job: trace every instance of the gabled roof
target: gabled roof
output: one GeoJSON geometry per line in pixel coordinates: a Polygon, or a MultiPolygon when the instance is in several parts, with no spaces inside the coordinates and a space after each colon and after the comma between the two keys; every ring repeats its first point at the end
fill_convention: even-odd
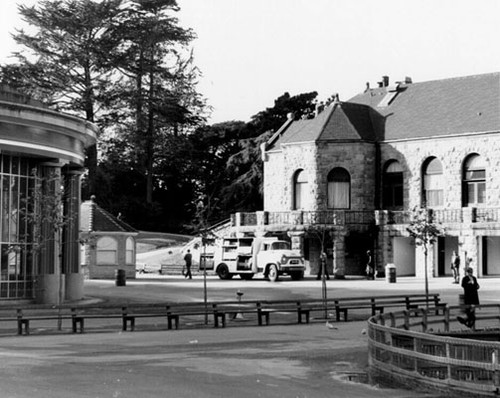
{"type": "Polygon", "coordinates": [[[481,132],[493,132],[500,131],[500,73],[486,74],[417,83],[401,84],[396,88],[385,87],[368,90],[352,98],[349,102],[370,106],[378,116],[382,123],[374,123],[379,137],[384,140],[419,138],[457,134],[481,132]],[[388,104],[383,103],[389,99],[388,104]]]}
{"type": "Polygon", "coordinates": [[[297,120],[288,120],[276,134],[267,143],[266,150],[279,149],[281,145],[295,143],[342,140],[379,141],[422,138],[450,135],[485,132],[500,132],[500,73],[486,74],[417,83],[402,83],[392,86],[369,89],[345,102],[334,102],[313,119],[297,120]]]}
{"type": "Polygon", "coordinates": [[[85,201],[80,205],[80,232],[115,232],[138,233],[138,231],[125,222],[114,216],[97,205],[93,196],[91,200],[85,201]]]}
{"type": "Polygon", "coordinates": [[[371,111],[368,106],[341,102],[333,102],[314,118],[310,119],[304,119],[293,121],[288,120],[269,141],[267,144],[267,150],[280,147],[280,145],[304,142],[333,141],[338,140],[366,140],[370,141],[374,139],[372,124],[371,111]]]}

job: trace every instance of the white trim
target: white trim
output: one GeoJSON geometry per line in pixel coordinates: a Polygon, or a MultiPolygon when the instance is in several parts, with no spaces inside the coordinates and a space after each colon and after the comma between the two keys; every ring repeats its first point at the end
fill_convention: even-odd
{"type": "Polygon", "coordinates": [[[56,148],[42,145],[10,140],[0,139],[0,145],[12,146],[16,146],[26,148],[36,149],[41,150],[46,152],[50,152],[57,153],[68,156],[78,159],[83,162],[84,162],[85,157],[76,153],[56,148]]]}
{"type": "Polygon", "coordinates": [[[452,138],[463,137],[482,135],[498,134],[500,131],[492,130],[493,131],[472,132],[441,135],[437,135],[425,137],[418,137],[401,139],[385,140],[379,142],[382,144],[398,142],[405,142],[418,141],[434,139],[452,138]]]}

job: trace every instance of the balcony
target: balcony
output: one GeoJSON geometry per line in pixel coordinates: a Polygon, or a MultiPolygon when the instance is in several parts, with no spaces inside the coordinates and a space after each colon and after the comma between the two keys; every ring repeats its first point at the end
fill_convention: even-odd
{"type": "Polygon", "coordinates": [[[291,225],[297,226],[320,225],[338,226],[353,225],[369,225],[375,223],[375,212],[371,211],[342,211],[299,211],[277,212],[270,212],[262,211],[254,213],[236,213],[231,216],[231,225],[241,227],[291,225]]]}
{"type": "MultiPolygon", "coordinates": [[[[231,227],[288,226],[296,226],[325,225],[331,226],[372,225],[410,224],[412,217],[412,211],[400,211],[380,210],[372,211],[339,210],[335,211],[296,211],[274,212],[260,211],[252,213],[236,213],[231,216],[231,227]]],[[[438,224],[485,223],[500,223],[500,208],[481,208],[465,207],[452,209],[428,209],[429,221],[438,224]]]]}

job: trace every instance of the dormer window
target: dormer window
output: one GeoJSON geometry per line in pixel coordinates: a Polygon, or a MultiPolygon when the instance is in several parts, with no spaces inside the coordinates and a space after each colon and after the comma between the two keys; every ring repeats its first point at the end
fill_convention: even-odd
{"type": "Polygon", "coordinates": [[[391,86],[387,87],[387,91],[385,96],[384,97],[377,106],[378,107],[387,107],[394,100],[398,93],[399,84],[394,86],[391,86]]]}

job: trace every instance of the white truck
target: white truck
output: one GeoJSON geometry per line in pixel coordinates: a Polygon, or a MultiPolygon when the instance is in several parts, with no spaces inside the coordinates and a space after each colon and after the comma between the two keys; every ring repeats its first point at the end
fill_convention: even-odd
{"type": "Polygon", "coordinates": [[[290,248],[289,242],[270,237],[262,238],[242,237],[238,238],[224,238],[220,246],[216,251],[214,255],[214,260],[215,270],[220,279],[230,279],[235,275],[239,275],[241,279],[252,279],[255,274],[262,274],[271,281],[277,281],[281,275],[289,275],[294,280],[298,280],[303,278],[305,269],[305,262],[303,256],[297,251],[290,248]]]}

